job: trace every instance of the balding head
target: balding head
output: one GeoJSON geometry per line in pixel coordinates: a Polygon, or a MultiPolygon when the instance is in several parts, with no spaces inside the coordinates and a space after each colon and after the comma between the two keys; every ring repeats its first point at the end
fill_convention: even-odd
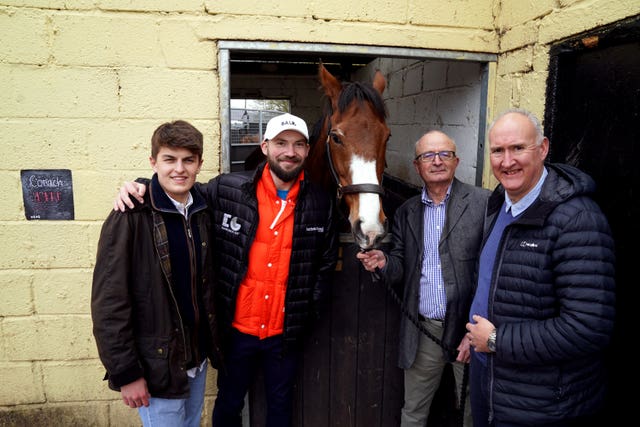
{"type": "Polygon", "coordinates": [[[544,137],[538,120],[531,113],[521,110],[509,110],[499,116],[492,125],[489,132],[489,139],[490,161],[493,173],[503,186],[510,200],[515,203],[520,200],[533,189],[542,175],[544,168],[544,162],[548,153],[549,144],[548,139],[544,137]]]}
{"type": "Polygon", "coordinates": [[[431,130],[426,133],[419,139],[415,142],[415,156],[423,153],[427,151],[441,151],[444,149],[456,152],[456,146],[455,141],[443,132],[436,130],[431,130]],[[430,146],[446,147],[437,150],[429,149],[430,146]]]}

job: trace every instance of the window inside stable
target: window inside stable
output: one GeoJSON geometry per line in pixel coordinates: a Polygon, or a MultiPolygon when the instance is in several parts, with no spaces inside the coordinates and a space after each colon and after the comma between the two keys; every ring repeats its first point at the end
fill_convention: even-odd
{"type": "Polygon", "coordinates": [[[273,117],[286,112],[290,112],[290,104],[289,100],[277,99],[231,99],[230,117],[231,171],[237,171],[244,170],[245,159],[259,146],[268,121],[273,117]]]}

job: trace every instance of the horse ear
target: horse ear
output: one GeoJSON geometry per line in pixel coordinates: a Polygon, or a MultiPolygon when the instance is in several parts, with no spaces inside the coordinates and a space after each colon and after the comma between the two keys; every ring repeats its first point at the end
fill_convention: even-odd
{"type": "Polygon", "coordinates": [[[383,75],[379,70],[376,70],[376,71],[373,82],[373,87],[381,94],[382,94],[386,86],[386,80],[383,75]]]}
{"type": "Polygon", "coordinates": [[[334,110],[336,105],[337,100],[342,88],[341,83],[326,69],[322,63],[320,63],[319,68],[319,78],[321,85],[324,90],[325,94],[331,99],[332,104],[334,104],[334,110]]]}

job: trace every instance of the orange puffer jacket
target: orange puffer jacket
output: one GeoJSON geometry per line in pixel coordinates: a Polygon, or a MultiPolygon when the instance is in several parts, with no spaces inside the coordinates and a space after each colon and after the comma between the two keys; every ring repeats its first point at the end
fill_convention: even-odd
{"type": "MultiPolygon", "coordinates": [[[[321,311],[327,296],[337,258],[337,241],[333,219],[333,204],[327,193],[320,187],[301,176],[299,193],[294,209],[293,231],[286,289],[283,335],[285,351],[300,344],[309,327],[321,311]]],[[[205,197],[212,213],[213,232],[214,274],[216,285],[216,308],[223,345],[228,345],[228,340],[233,330],[232,323],[235,318],[239,288],[247,275],[250,252],[256,237],[260,217],[257,198],[257,186],[263,175],[270,173],[263,162],[255,171],[244,171],[218,175],[206,184],[195,185],[205,197]]]]}
{"type": "Polygon", "coordinates": [[[278,197],[275,185],[269,173],[265,173],[257,183],[256,192],[258,202],[259,222],[254,241],[249,252],[249,262],[247,274],[239,287],[233,326],[240,331],[262,339],[283,333],[286,289],[289,270],[294,223],[294,210],[301,184],[297,180],[289,191],[285,200],[278,197]]]}

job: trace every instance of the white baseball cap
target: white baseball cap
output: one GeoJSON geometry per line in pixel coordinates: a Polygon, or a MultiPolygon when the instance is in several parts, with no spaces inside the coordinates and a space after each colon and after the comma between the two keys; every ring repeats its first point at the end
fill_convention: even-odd
{"type": "Polygon", "coordinates": [[[307,126],[304,120],[298,117],[288,113],[287,113],[271,118],[266,127],[263,137],[266,140],[272,139],[285,130],[295,130],[304,136],[308,140],[309,139],[307,126]]]}

